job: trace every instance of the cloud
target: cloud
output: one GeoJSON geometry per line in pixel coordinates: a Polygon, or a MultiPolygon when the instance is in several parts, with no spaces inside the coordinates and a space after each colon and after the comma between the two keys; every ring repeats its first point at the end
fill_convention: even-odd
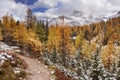
{"type": "Polygon", "coordinates": [[[65,13],[68,12],[69,13],[75,10],[79,10],[87,12],[92,14],[96,14],[103,13],[108,11],[112,11],[113,10],[118,9],[118,7],[113,5],[114,4],[112,4],[107,0],[70,0],[68,1],[64,3],[64,2],[63,0],[62,5],[60,8],[59,7],[57,11],[62,11],[60,12],[64,11],[65,13]]]}
{"type": "Polygon", "coordinates": [[[109,2],[115,6],[120,6],[120,0],[108,0],[109,2]]]}
{"type": "MultiPolygon", "coordinates": [[[[23,20],[25,16],[26,9],[29,7],[30,8],[35,12],[32,13],[38,17],[50,17],[50,18],[62,15],[71,15],[74,10],[77,10],[87,12],[94,15],[100,15],[105,13],[110,12],[114,10],[119,10],[120,8],[120,0],[38,0],[32,4],[31,5],[23,4],[21,1],[20,3],[21,0],[17,0],[20,1],[18,2],[16,4],[15,0],[0,0],[0,16],[2,16],[8,13],[6,12],[9,12],[9,14],[13,14],[13,15],[16,19],[23,20]],[[33,10],[36,9],[45,9],[45,11],[41,12],[39,10],[35,11],[33,10]]],[[[30,2],[27,0],[23,0],[26,1],[27,1],[28,4],[30,2]]]]}
{"type": "MultiPolygon", "coordinates": [[[[117,1],[111,0],[40,0],[34,4],[39,4],[37,5],[44,3],[44,6],[41,7],[47,7],[50,9],[46,10],[46,11],[43,16],[46,16],[44,15],[48,16],[48,15],[52,17],[52,16],[56,15],[60,16],[58,15],[68,15],[72,14],[73,11],[76,10],[88,12],[88,13],[96,15],[100,15],[104,14],[108,12],[110,12],[114,10],[119,10],[120,8],[120,0],[115,0],[117,1]],[[60,5],[58,6],[56,8],[56,5],[60,5]]],[[[43,13],[40,12],[35,14],[39,14],[40,18],[41,17],[43,13]]]]}
{"type": "Polygon", "coordinates": [[[48,8],[52,8],[56,6],[59,0],[39,0],[36,2],[31,6],[30,6],[32,9],[40,7],[48,8]]]}
{"type": "Polygon", "coordinates": [[[13,0],[1,0],[0,3],[0,16],[2,16],[8,13],[13,15],[15,18],[15,19],[22,20],[23,20],[23,19],[25,16],[25,12],[28,7],[27,6],[27,5],[21,3],[17,3],[13,0]]]}

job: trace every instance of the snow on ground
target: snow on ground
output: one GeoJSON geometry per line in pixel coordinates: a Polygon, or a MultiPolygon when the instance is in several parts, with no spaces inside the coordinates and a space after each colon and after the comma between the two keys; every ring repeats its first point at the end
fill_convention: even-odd
{"type": "MultiPolygon", "coordinates": [[[[49,77],[50,79],[50,74],[49,70],[45,67],[46,66],[41,63],[35,60],[28,57],[17,54],[15,55],[22,59],[27,63],[25,64],[29,66],[27,67],[26,72],[30,73],[32,75],[29,75],[27,80],[50,80],[49,77]]],[[[0,57],[0,67],[3,63],[4,65],[4,62],[8,60],[13,58],[13,59],[15,58],[11,55],[4,52],[12,52],[10,51],[15,52],[17,49],[19,52],[19,47],[15,46],[9,46],[5,43],[4,42],[0,42],[0,52],[1,50],[0,57]]],[[[15,67],[14,69],[14,73],[18,74],[22,69],[18,67],[15,67]]],[[[23,80],[22,78],[21,80],[23,80]]]]}
{"type": "Polygon", "coordinates": [[[13,59],[12,55],[10,55],[6,53],[2,52],[1,54],[0,52],[0,66],[4,64],[3,63],[9,59],[13,59]]]}
{"type": "Polygon", "coordinates": [[[0,42],[0,50],[11,50],[11,49],[6,43],[2,42],[0,42]]]}
{"type": "Polygon", "coordinates": [[[9,46],[5,43],[4,42],[0,42],[0,49],[2,52],[0,54],[0,66],[6,61],[9,59],[13,59],[12,55],[5,53],[7,51],[12,51],[10,50],[19,51],[19,47],[15,46],[9,46]],[[4,51],[5,51],[5,52],[4,53],[4,51]]]}
{"type": "Polygon", "coordinates": [[[0,50],[7,51],[5,50],[9,51],[13,50],[15,52],[20,52],[20,48],[17,46],[10,46],[8,45],[4,42],[0,42],[0,50]]]}

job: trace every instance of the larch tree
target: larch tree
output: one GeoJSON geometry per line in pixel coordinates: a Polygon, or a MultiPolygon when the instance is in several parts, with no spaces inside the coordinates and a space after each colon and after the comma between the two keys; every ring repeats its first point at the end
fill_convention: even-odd
{"type": "Polygon", "coordinates": [[[82,44],[83,44],[85,40],[82,33],[80,33],[76,38],[75,42],[76,48],[81,50],[82,48],[82,44]]]}
{"type": "Polygon", "coordinates": [[[2,32],[3,28],[2,21],[0,19],[0,41],[3,40],[3,36],[2,32]]]}
{"type": "Polygon", "coordinates": [[[50,26],[49,29],[49,34],[48,36],[47,47],[50,49],[48,50],[52,50],[55,46],[58,53],[59,51],[60,53],[60,47],[61,43],[60,45],[61,41],[61,36],[60,27],[59,26],[55,27],[56,26],[50,26]]]}
{"type": "Polygon", "coordinates": [[[7,15],[3,16],[3,27],[4,25],[3,32],[3,40],[8,43],[9,43],[10,45],[13,40],[13,35],[16,25],[16,23],[13,17],[12,18],[12,14],[11,16],[7,15]]]}
{"type": "Polygon", "coordinates": [[[28,42],[28,40],[27,42],[28,36],[27,31],[24,23],[20,23],[16,28],[15,32],[14,33],[14,41],[17,42],[17,45],[21,46],[19,47],[23,49],[24,46],[22,46],[28,42]]]}

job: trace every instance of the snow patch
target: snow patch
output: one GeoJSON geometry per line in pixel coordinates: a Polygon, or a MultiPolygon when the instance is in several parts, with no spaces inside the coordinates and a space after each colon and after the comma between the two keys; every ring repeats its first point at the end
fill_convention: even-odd
{"type": "Polygon", "coordinates": [[[13,59],[12,55],[10,55],[6,53],[2,52],[1,54],[0,52],[0,66],[4,64],[3,63],[9,59],[13,59]]]}

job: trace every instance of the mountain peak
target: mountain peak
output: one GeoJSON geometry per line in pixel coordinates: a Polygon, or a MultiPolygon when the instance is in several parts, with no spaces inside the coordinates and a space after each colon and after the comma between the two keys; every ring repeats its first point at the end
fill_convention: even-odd
{"type": "Polygon", "coordinates": [[[120,14],[120,12],[119,10],[117,14],[120,14]]]}
{"type": "Polygon", "coordinates": [[[63,19],[64,19],[64,22],[69,25],[73,25],[72,26],[76,25],[79,26],[77,25],[91,24],[93,22],[106,21],[110,18],[111,18],[115,17],[120,16],[120,11],[113,11],[99,16],[95,16],[86,12],[82,11],[75,10],[70,14],[72,15],[59,16],[51,20],[51,24],[57,24],[55,23],[61,24],[63,19]]]}

